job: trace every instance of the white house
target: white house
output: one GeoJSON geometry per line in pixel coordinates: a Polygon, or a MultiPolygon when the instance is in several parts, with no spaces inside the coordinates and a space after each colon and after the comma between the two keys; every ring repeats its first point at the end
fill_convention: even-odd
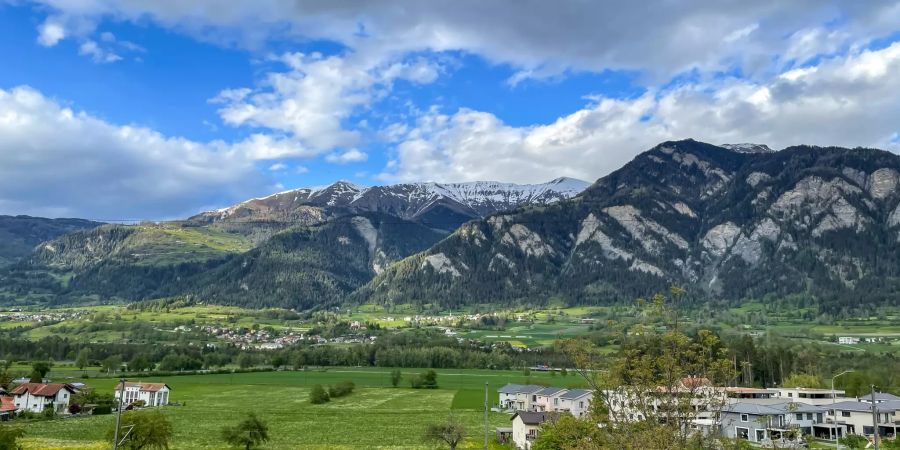
{"type": "Polygon", "coordinates": [[[11,393],[13,397],[15,406],[18,411],[27,411],[40,413],[49,408],[58,413],[67,413],[70,399],[77,391],[75,388],[67,384],[25,383],[16,387],[11,393]]]}
{"type": "Polygon", "coordinates": [[[512,425],[512,439],[517,449],[524,450],[530,449],[534,441],[538,436],[541,425],[548,421],[555,420],[559,415],[551,412],[541,412],[519,411],[511,417],[512,425]]]}
{"type": "Polygon", "coordinates": [[[838,337],[838,343],[840,344],[844,344],[849,345],[858,344],[860,340],[858,337],[842,336],[843,337],[838,337]]]}
{"type": "Polygon", "coordinates": [[[841,401],[845,396],[845,390],[820,389],[812,388],[775,388],[770,390],[777,392],[773,398],[778,398],[787,401],[804,403],[814,405],[830,405],[834,400],[841,401]]]}
{"type": "Polygon", "coordinates": [[[566,391],[559,396],[560,402],[559,407],[554,410],[561,412],[568,412],[577,417],[582,417],[589,411],[591,402],[593,397],[593,392],[589,390],[579,389],[574,389],[566,391]]]}
{"type": "MultiPolygon", "coordinates": [[[[833,405],[824,405],[823,407],[829,410],[827,418],[828,422],[844,426],[849,434],[857,434],[870,437],[874,434],[872,410],[872,403],[867,403],[850,400],[838,402],[833,405]]],[[[900,415],[900,401],[888,400],[875,405],[880,436],[892,437],[896,436],[900,425],[896,422],[900,415]]]]}
{"type": "MultiPolygon", "coordinates": [[[[158,406],[163,406],[169,404],[169,396],[170,390],[169,386],[163,383],[159,383],[125,382],[124,389],[124,396],[123,405],[129,405],[139,401],[143,401],[145,406],[151,407],[158,406]]],[[[114,395],[117,403],[122,392],[122,383],[119,383],[116,387],[114,395]]]]}
{"type": "Polygon", "coordinates": [[[553,387],[548,387],[535,392],[536,401],[531,406],[531,411],[558,411],[561,406],[561,396],[567,392],[567,390],[563,388],[553,387]]]}
{"type": "Polygon", "coordinates": [[[498,389],[500,406],[505,409],[524,411],[532,410],[532,405],[537,402],[537,398],[536,393],[545,387],[537,385],[528,385],[508,384],[498,389]]]}

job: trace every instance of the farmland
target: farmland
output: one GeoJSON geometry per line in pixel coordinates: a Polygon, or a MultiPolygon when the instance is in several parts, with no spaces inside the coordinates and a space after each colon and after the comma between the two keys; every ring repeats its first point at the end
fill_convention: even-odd
{"type": "MultiPolygon", "coordinates": [[[[396,388],[391,387],[389,371],[382,369],[333,368],[326,370],[292,371],[180,376],[155,378],[151,381],[167,382],[172,388],[171,400],[183,405],[163,408],[174,425],[173,449],[208,449],[225,447],[219,436],[222,427],[237,422],[249,411],[256,412],[269,424],[272,439],[265,448],[280,449],[403,448],[432,448],[421,440],[426,425],[446,420],[451,414],[465,424],[469,435],[463,448],[481,448],[484,382],[489,383],[491,404],[496,403],[496,389],[507,382],[551,384],[561,386],[580,386],[578,377],[553,377],[545,373],[532,373],[529,377],[518,371],[460,370],[438,371],[439,390],[413,390],[406,383],[396,388]],[[358,386],[354,393],[322,405],[311,405],[308,401],[309,388],[315,384],[330,384],[350,379],[358,386]]],[[[113,416],[89,416],[83,417],[23,423],[26,433],[25,448],[99,449],[104,447],[106,432],[112,426],[113,416]]],[[[490,431],[495,427],[509,425],[509,415],[500,413],[489,413],[490,431]]],[[[86,379],[91,386],[101,390],[112,391],[115,379],[86,379]]],[[[407,379],[420,371],[405,369],[402,374],[407,379]]]]}

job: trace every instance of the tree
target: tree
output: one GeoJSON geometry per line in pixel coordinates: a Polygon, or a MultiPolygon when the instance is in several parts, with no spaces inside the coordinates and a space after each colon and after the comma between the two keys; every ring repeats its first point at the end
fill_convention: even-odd
{"type": "Polygon", "coordinates": [[[451,416],[446,422],[436,424],[432,424],[427,426],[424,438],[426,442],[442,442],[449,446],[450,450],[455,450],[457,446],[464,438],[466,434],[465,428],[455,417],[451,416]]]}
{"type": "Polygon", "coordinates": [[[543,425],[532,447],[533,450],[554,450],[568,448],[590,448],[591,443],[602,442],[602,431],[589,420],[580,420],[569,414],[564,414],[557,420],[548,422],[543,425]]]}
{"type": "Polygon", "coordinates": [[[128,370],[135,372],[140,372],[151,369],[153,366],[150,361],[148,356],[144,353],[140,353],[135,355],[128,363],[128,370]]]}
{"type": "Polygon", "coordinates": [[[89,365],[90,349],[86,348],[82,348],[78,353],[75,361],[75,365],[78,369],[83,371],[85,367],[89,365]]]}
{"type": "Polygon", "coordinates": [[[824,387],[822,380],[818,376],[804,373],[793,373],[784,380],[784,387],[793,388],[805,387],[806,388],[820,388],[824,387]]]}
{"type": "MultiPolygon", "coordinates": [[[[168,449],[173,433],[173,429],[171,423],[165,415],[159,410],[137,412],[129,411],[122,414],[121,425],[119,436],[120,441],[127,432],[120,448],[130,450],[153,449],[168,449]]],[[[115,424],[108,432],[108,439],[112,440],[115,434],[115,424]]]]}
{"type": "Polygon", "coordinates": [[[233,427],[225,427],[222,431],[223,439],[229,444],[236,447],[242,447],[247,450],[255,446],[261,445],[269,440],[268,431],[268,426],[251,411],[246,418],[233,427]]]}
{"type": "Polygon", "coordinates": [[[237,358],[237,362],[238,366],[242,369],[246,369],[251,367],[255,364],[253,357],[248,353],[240,353],[237,358]]]}
{"type": "Polygon", "coordinates": [[[392,386],[396,388],[399,384],[402,379],[402,374],[400,370],[398,369],[394,369],[391,373],[391,382],[392,386]]]}
{"type": "Polygon", "coordinates": [[[101,370],[108,373],[120,371],[122,362],[122,357],[118,355],[112,355],[102,360],[101,370]]]}
{"type": "Polygon", "coordinates": [[[48,361],[35,361],[32,365],[32,379],[36,378],[39,380],[31,382],[41,382],[47,375],[50,371],[52,367],[52,362],[48,361]]]}
{"type": "Polygon", "coordinates": [[[661,294],[648,301],[648,311],[639,317],[656,322],[623,327],[610,323],[609,327],[621,343],[622,349],[618,355],[605,354],[592,340],[584,338],[571,339],[560,343],[561,350],[569,356],[577,373],[582,376],[594,392],[591,410],[583,419],[596,427],[570,426],[547,436],[564,443],[554,448],[600,449],[609,448],[629,450],[719,448],[725,444],[716,436],[691,432],[691,425],[700,411],[709,411],[714,414],[724,406],[725,399],[714,386],[722,386],[735,377],[727,349],[715,333],[702,329],[689,336],[678,330],[678,310],[669,307],[661,294]],[[661,320],[666,327],[657,326],[661,320]]]}
{"type": "Polygon", "coordinates": [[[331,401],[327,391],[323,387],[323,386],[318,384],[312,387],[310,394],[310,402],[313,404],[322,404],[331,401]]]}
{"type": "Polygon", "coordinates": [[[0,425],[0,449],[9,450],[21,450],[22,446],[18,443],[18,439],[24,435],[24,430],[18,427],[9,425],[0,425]]]}

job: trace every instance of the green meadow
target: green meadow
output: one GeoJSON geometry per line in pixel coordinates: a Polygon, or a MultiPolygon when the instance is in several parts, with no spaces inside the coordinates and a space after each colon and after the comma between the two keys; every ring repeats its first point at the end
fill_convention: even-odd
{"type": "MultiPolygon", "coordinates": [[[[496,389],[507,383],[530,383],[574,387],[583,385],[578,377],[533,372],[527,376],[519,371],[462,370],[438,370],[440,388],[435,390],[416,390],[409,388],[408,379],[422,370],[403,369],[404,379],[398,388],[391,387],[389,369],[332,368],[319,370],[246,373],[160,377],[144,381],[165,382],[172,388],[171,401],[182,404],[163,408],[174,426],[173,449],[214,449],[227,448],[220,436],[221,427],[238,422],[246,413],[253,411],[269,424],[271,440],[264,449],[339,449],[378,448],[423,449],[436,447],[422,441],[426,425],[444,420],[453,415],[466,425],[468,437],[462,448],[482,448],[484,387],[488,382],[490,405],[497,403],[496,389]],[[331,384],[349,379],[358,386],[352,394],[320,406],[308,403],[309,389],[315,384],[331,384]]],[[[23,442],[26,449],[109,449],[105,436],[114,421],[114,415],[67,418],[47,421],[19,422],[27,434],[23,442]]],[[[509,426],[510,415],[501,413],[489,413],[489,432],[492,441],[496,426],[509,426]]],[[[93,378],[84,381],[96,389],[111,391],[116,383],[112,378],[93,378]]],[[[493,442],[491,448],[505,448],[493,442]]]]}

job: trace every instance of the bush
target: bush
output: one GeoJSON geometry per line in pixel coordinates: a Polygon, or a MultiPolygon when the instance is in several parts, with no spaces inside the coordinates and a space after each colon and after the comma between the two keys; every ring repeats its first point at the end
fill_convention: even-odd
{"type": "Polygon", "coordinates": [[[95,407],[94,406],[92,413],[94,415],[104,415],[111,414],[112,410],[112,409],[111,405],[99,405],[95,407]]]}
{"type": "Polygon", "coordinates": [[[868,440],[864,437],[857,435],[849,435],[840,439],[839,442],[843,445],[848,447],[852,449],[864,449],[869,444],[868,440]]]}
{"type": "Polygon", "coordinates": [[[328,393],[330,398],[335,398],[344,396],[348,395],[354,391],[355,385],[352,381],[343,381],[330,387],[328,393]]]}
{"type": "Polygon", "coordinates": [[[312,389],[310,395],[310,402],[313,404],[321,404],[331,401],[328,393],[322,386],[317,384],[312,389]]]}
{"type": "Polygon", "coordinates": [[[429,370],[423,373],[413,376],[410,380],[411,387],[414,389],[434,389],[438,388],[437,379],[437,373],[433,370],[429,370]]]}
{"type": "Polygon", "coordinates": [[[41,416],[45,419],[53,419],[56,415],[56,411],[52,408],[46,408],[42,411],[41,416]]]}

